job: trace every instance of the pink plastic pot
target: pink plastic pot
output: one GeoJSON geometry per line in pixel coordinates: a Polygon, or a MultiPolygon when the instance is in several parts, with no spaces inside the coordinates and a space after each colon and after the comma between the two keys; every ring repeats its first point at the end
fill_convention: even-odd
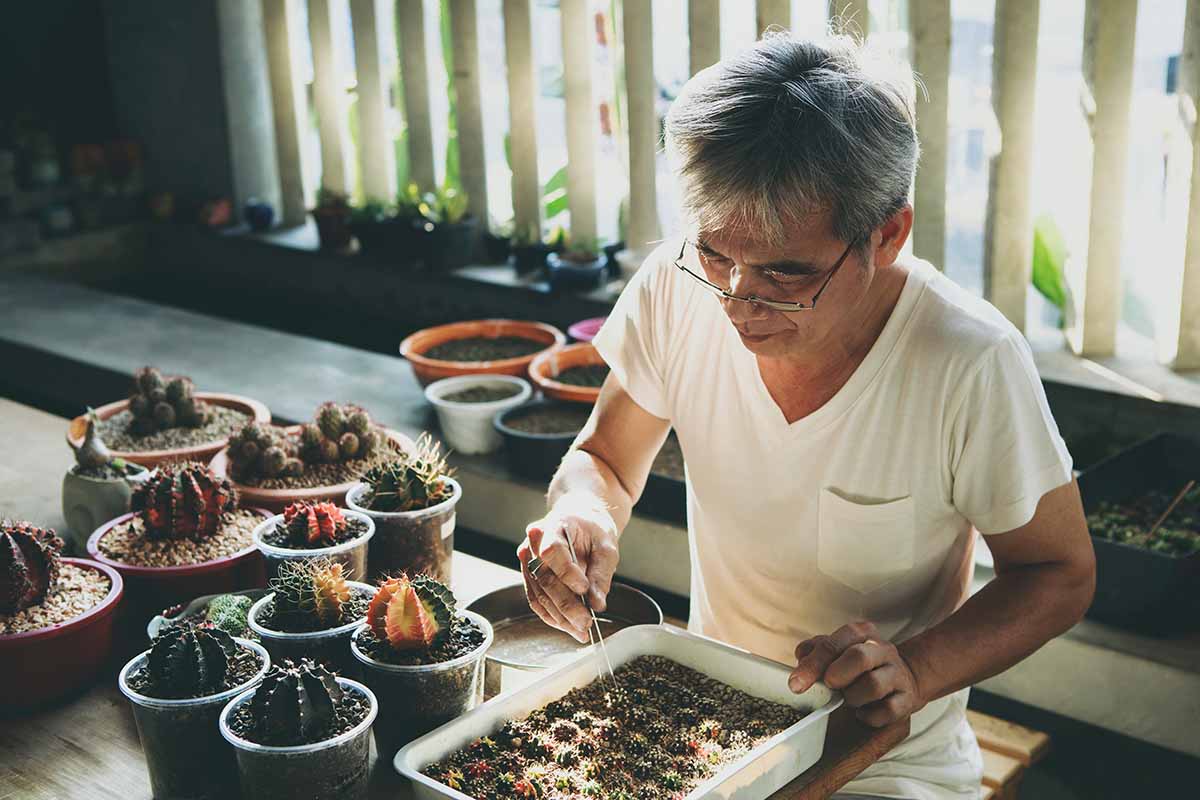
{"type": "MultiPolygon", "coordinates": [[[[233,555],[194,565],[163,567],[150,567],[127,564],[109,558],[100,552],[99,542],[113,527],[132,518],[133,512],[107,522],[93,533],[87,541],[87,549],[91,558],[114,569],[121,574],[129,594],[129,605],[141,613],[156,611],[189,601],[198,596],[223,593],[266,586],[265,565],[261,554],[253,542],[244,549],[233,555]]],[[[250,509],[265,518],[272,515],[267,511],[257,508],[250,509]]]]}
{"type": "Polygon", "coordinates": [[[582,320],[571,325],[568,329],[568,334],[570,338],[576,342],[590,343],[605,322],[608,317],[597,317],[582,320]]]}
{"type": "Polygon", "coordinates": [[[111,582],[110,591],[100,603],[77,617],[55,625],[23,633],[0,636],[0,709],[23,709],[42,705],[67,695],[89,683],[108,659],[113,645],[116,612],[124,593],[122,575],[110,566],[83,559],[63,558],[62,562],[104,573],[111,582]]]}

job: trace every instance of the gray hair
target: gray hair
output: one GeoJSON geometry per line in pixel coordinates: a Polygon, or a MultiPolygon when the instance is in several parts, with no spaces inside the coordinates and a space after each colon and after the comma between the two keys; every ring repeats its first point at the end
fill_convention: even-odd
{"type": "Polygon", "coordinates": [[[830,212],[836,237],[861,245],[869,234],[908,202],[919,152],[915,123],[915,87],[911,68],[847,35],[831,35],[819,40],[802,40],[785,33],[769,33],[752,47],[701,72],[689,81],[669,111],[665,127],[666,143],[680,185],[687,221],[705,233],[726,230],[750,231],[757,240],[778,245],[790,225],[812,213],[830,212]]]}

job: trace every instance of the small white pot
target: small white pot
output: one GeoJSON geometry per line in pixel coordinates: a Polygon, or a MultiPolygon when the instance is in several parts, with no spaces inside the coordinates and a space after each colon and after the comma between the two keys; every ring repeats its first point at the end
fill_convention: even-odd
{"type": "Polygon", "coordinates": [[[481,374],[451,377],[436,381],[425,388],[425,397],[435,407],[444,439],[453,451],[464,454],[481,454],[495,452],[500,446],[503,440],[491,422],[497,413],[525,403],[532,394],[531,386],[522,378],[504,375],[487,375],[481,374]],[[447,401],[444,396],[470,388],[499,386],[519,386],[520,392],[512,397],[490,402],[466,403],[447,401]]]}

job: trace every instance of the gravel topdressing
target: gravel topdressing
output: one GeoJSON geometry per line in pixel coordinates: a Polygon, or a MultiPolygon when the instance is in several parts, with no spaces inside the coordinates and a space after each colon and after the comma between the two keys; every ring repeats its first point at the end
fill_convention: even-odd
{"type": "Polygon", "coordinates": [[[61,563],[57,588],[48,595],[42,603],[30,607],[10,616],[0,614],[0,636],[23,633],[61,623],[80,616],[104,600],[111,588],[111,581],[105,574],[94,569],[82,568],[70,563],[61,563]]]}
{"type": "Polygon", "coordinates": [[[142,520],[138,515],[110,529],[99,539],[99,551],[112,560],[135,566],[156,567],[168,567],[200,564],[233,555],[253,545],[252,532],[263,517],[249,510],[238,510],[224,515],[222,525],[215,535],[201,540],[185,539],[152,540],[145,537],[142,520]]]}
{"type": "Polygon", "coordinates": [[[148,669],[144,666],[130,673],[127,679],[127,683],[130,689],[145,696],[163,699],[190,699],[214,695],[240,686],[253,678],[262,667],[262,659],[257,653],[246,647],[238,645],[238,649],[228,664],[225,678],[219,687],[210,692],[181,694],[165,691],[163,687],[157,687],[150,679],[148,669]]]}
{"type": "Polygon", "coordinates": [[[504,423],[507,427],[527,433],[544,434],[574,434],[580,431],[590,416],[593,407],[583,404],[558,405],[537,407],[527,412],[513,414],[505,418],[504,423]]]}
{"type": "Polygon", "coordinates": [[[541,351],[552,345],[540,341],[518,336],[502,336],[498,337],[471,337],[453,340],[436,345],[419,354],[428,359],[442,361],[473,362],[492,361],[527,356],[541,351]]]}
{"type": "Polygon", "coordinates": [[[572,799],[582,796],[628,800],[668,800],[681,797],[767,739],[799,721],[807,712],[752,696],[663,657],[645,655],[615,670],[621,688],[614,692],[607,680],[574,690],[520,720],[508,721],[497,731],[422,769],[423,773],[474,798],[485,799],[519,796],[572,799]]]}
{"type": "Polygon", "coordinates": [[[486,637],[483,631],[469,618],[462,616],[455,616],[452,622],[451,633],[434,649],[398,652],[389,645],[379,640],[369,628],[358,636],[358,645],[364,654],[378,661],[398,665],[417,665],[434,664],[452,660],[473,651],[482,645],[486,637]]]}
{"type": "Polygon", "coordinates": [[[521,392],[521,387],[510,384],[490,386],[477,386],[446,394],[441,399],[448,402],[461,403],[480,403],[493,402],[513,397],[521,392]]]}
{"type": "Polygon", "coordinates": [[[327,487],[357,481],[370,468],[393,459],[399,448],[392,440],[384,435],[383,431],[378,431],[382,441],[388,446],[379,448],[371,457],[363,459],[354,459],[332,463],[306,464],[304,470],[299,476],[266,478],[247,478],[239,484],[247,487],[274,490],[301,489],[327,487]]]}
{"type": "Polygon", "coordinates": [[[145,436],[135,436],[129,430],[134,415],[126,409],[98,423],[96,433],[113,450],[128,452],[138,452],[176,449],[214,443],[227,438],[251,419],[250,415],[234,409],[207,403],[213,415],[207,424],[198,428],[178,427],[165,429],[145,436]]]}

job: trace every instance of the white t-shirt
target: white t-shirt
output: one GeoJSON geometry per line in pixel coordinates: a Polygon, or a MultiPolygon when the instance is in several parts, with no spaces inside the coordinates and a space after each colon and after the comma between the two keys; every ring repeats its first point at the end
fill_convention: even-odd
{"type": "MultiPolygon", "coordinates": [[[[1043,494],[1071,480],[1071,458],[1057,430],[1025,339],[994,307],[962,290],[925,261],[908,260],[906,284],[879,338],[846,384],[820,409],[789,425],[762,382],[755,356],[743,346],[717,299],[672,265],[679,242],[658,248],[632,279],[594,342],[623,388],[645,410],[672,423],[685,456],[691,571],[690,629],[794,666],[796,644],[856,619],[869,619],[893,642],[903,641],[946,618],[966,600],[973,569],[973,525],[985,534],[1005,533],[1029,522],[1043,494]]],[[[983,764],[965,715],[967,689],[925,707],[913,717],[911,737],[847,786],[845,792],[936,800],[977,797],[983,764]]]]}

